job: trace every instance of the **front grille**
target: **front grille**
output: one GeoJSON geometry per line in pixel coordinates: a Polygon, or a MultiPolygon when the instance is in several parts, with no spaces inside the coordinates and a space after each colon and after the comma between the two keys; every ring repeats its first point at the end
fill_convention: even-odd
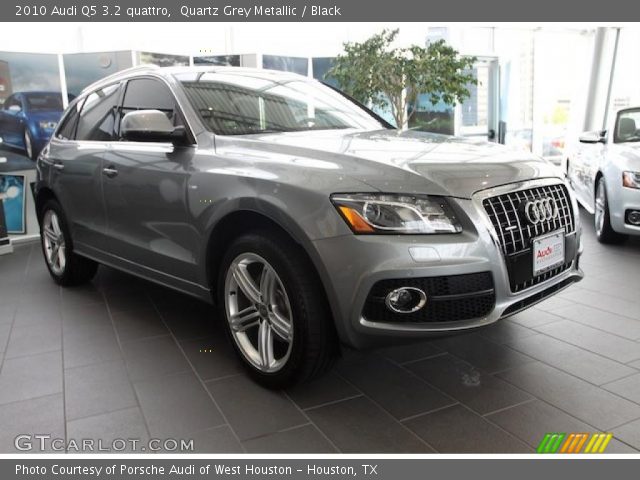
{"type": "Polygon", "coordinates": [[[500,247],[507,261],[511,282],[511,291],[517,292],[547,280],[568,269],[571,265],[571,256],[567,255],[567,262],[554,269],[535,276],[531,273],[524,280],[522,274],[514,275],[513,263],[524,264],[528,262],[532,263],[531,254],[533,238],[559,230],[564,230],[565,235],[573,233],[575,229],[575,221],[568,192],[565,186],[561,184],[555,184],[516,191],[484,199],[483,206],[496,232],[500,247]],[[524,214],[524,204],[528,201],[539,200],[545,198],[553,198],[558,206],[559,215],[554,219],[545,221],[533,226],[526,218],[524,214]]]}
{"type": "Polygon", "coordinates": [[[370,321],[392,323],[413,323],[444,322],[466,320],[482,317],[490,313],[495,305],[495,295],[493,278],[490,272],[482,272],[470,274],[446,276],[402,279],[394,279],[378,281],[371,289],[363,310],[363,317],[370,321]],[[387,308],[384,301],[388,293],[399,287],[409,287],[418,288],[424,291],[427,297],[426,305],[419,311],[412,313],[396,313],[387,308]]]}

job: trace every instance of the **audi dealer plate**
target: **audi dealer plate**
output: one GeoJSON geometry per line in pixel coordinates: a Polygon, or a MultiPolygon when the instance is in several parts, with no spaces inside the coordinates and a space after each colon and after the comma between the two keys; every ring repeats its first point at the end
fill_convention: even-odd
{"type": "Polygon", "coordinates": [[[562,265],[565,263],[565,241],[564,230],[559,230],[533,240],[533,275],[536,276],[542,273],[562,265]]]}

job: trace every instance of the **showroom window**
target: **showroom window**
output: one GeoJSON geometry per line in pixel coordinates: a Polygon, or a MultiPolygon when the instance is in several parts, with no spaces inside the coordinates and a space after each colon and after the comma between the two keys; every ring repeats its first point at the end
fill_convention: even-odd
{"type": "Polygon", "coordinates": [[[119,95],[118,95],[120,84],[114,85],[110,85],[90,94],[87,98],[81,111],[76,134],[76,140],[97,141],[109,141],[114,139],[114,129],[119,95]]]}

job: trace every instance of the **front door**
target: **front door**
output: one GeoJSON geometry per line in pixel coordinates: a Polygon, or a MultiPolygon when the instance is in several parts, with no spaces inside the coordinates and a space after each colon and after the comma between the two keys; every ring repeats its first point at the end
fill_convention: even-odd
{"type": "MultiPolygon", "coordinates": [[[[200,247],[200,236],[194,227],[188,203],[189,183],[193,170],[192,163],[196,148],[175,146],[170,143],[144,142],[133,142],[122,140],[113,144],[105,159],[103,186],[108,221],[109,253],[126,262],[128,268],[143,269],[143,274],[152,275],[162,274],[188,281],[196,282],[196,253],[200,247]]],[[[127,84],[121,111],[121,117],[134,110],[161,110],[177,126],[183,123],[182,116],[179,112],[173,94],[163,82],[154,78],[131,79],[127,84]]]]}

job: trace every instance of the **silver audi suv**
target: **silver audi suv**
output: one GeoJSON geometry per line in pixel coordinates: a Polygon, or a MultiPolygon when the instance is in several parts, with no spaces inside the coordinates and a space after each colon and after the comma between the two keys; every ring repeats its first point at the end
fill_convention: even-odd
{"type": "Polygon", "coordinates": [[[254,379],[275,389],[310,378],[330,367],[341,343],[358,348],[477,328],[514,314],[580,280],[580,228],[576,202],[554,166],[529,154],[478,141],[410,131],[399,132],[360,104],[322,83],[289,73],[235,68],[143,68],[121,72],[89,87],[70,104],[53,137],[37,160],[39,178],[35,188],[44,256],[53,280],[66,287],[90,280],[102,263],[218,305],[235,349],[254,379]]]}

